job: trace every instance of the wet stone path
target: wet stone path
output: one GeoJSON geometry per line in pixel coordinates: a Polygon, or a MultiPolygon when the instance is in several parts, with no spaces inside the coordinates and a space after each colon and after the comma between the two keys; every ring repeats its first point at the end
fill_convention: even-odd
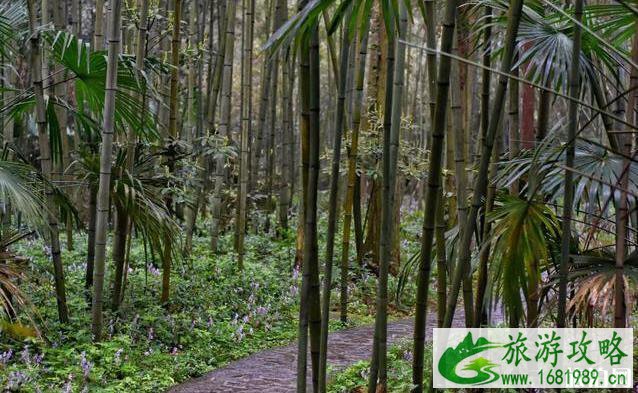
{"type": "MultiPolygon", "coordinates": [[[[171,393],[240,393],[244,392],[279,393],[290,393],[296,390],[296,357],[297,346],[296,342],[288,345],[256,353],[246,358],[233,362],[222,368],[213,371],[203,376],[175,386],[168,391],[171,393]]],[[[340,370],[361,360],[370,359],[374,328],[373,324],[334,332],[329,335],[328,350],[328,365],[333,370],[340,370]]],[[[388,339],[389,345],[403,339],[411,339],[413,332],[413,319],[405,319],[388,324],[388,339]]],[[[436,312],[428,312],[428,339],[431,339],[431,328],[436,322],[436,312]]],[[[457,310],[453,326],[460,327],[464,326],[464,316],[462,310],[457,310]]]]}

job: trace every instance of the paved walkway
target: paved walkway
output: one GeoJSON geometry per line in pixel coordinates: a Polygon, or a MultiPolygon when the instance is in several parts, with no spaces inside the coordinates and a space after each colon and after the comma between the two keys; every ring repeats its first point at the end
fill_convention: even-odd
{"type": "MultiPolygon", "coordinates": [[[[246,392],[277,393],[288,393],[296,391],[296,360],[297,344],[293,343],[286,346],[260,352],[211,372],[199,378],[188,381],[169,390],[170,393],[239,393],[246,392]]],[[[361,360],[370,359],[374,328],[370,325],[334,332],[329,335],[328,350],[328,364],[333,369],[342,369],[361,360]]],[[[411,339],[413,332],[413,319],[405,319],[388,324],[388,340],[390,344],[404,338],[411,339]]],[[[436,325],[436,312],[428,312],[428,340],[433,330],[429,328],[436,325]]],[[[457,310],[453,326],[460,327],[464,325],[464,316],[461,308],[457,310]]]]}

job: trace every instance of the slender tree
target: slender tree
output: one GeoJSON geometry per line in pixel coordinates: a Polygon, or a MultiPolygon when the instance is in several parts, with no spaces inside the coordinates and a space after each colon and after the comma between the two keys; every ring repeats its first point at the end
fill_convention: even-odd
{"type": "MultiPolygon", "coordinates": [[[[489,126],[489,111],[491,83],[491,74],[490,70],[492,53],[491,48],[492,30],[491,26],[492,20],[492,8],[486,5],[485,10],[485,19],[486,27],[483,40],[485,50],[482,59],[482,64],[484,67],[482,71],[481,94],[480,132],[481,142],[485,140],[489,126]]],[[[485,244],[481,252],[480,256],[477,281],[476,299],[474,317],[474,326],[477,327],[487,318],[484,302],[485,291],[487,287],[488,271],[489,244],[485,244]]],[[[488,227],[484,219],[482,230],[483,234],[487,233],[488,227]]],[[[512,94],[514,89],[510,89],[510,94],[512,94]]]]}
{"type": "Polygon", "coordinates": [[[368,384],[368,391],[375,392],[378,388],[382,392],[387,392],[387,306],[388,302],[387,285],[388,274],[395,228],[393,219],[399,138],[402,110],[402,100],[405,72],[405,55],[406,49],[405,40],[407,29],[407,9],[405,3],[401,2],[399,6],[399,21],[398,32],[388,31],[388,55],[386,75],[386,96],[384,116],[383,147],[383,175],[382,212],[379,273],[376,304],[375,330],[370,374],[368,384]],[[396,39],[397,32],[400,39],[397,44],[396,39]]]}
{"type": "Polygon", "coordinates": [[[254,12],[255,4],[255,0],[244,0],[243,31],[242,37],[243,41],[242,66],[241,69],[241,96],[242,102],[241,125],[240,150],[240,181],[238,215],[236,230],[238,261],[239,268],[243,268],[244,250],[244,240],[246,228],[246,213],[249,173],[249,160],[250,156],[249,147],[249,140],[252,133],[252,76],[253,42],[254,12]]]}
{"type": "MultiPolygon", "coordinates": [[[[470,227],[476,222],[477,216],[487,189],[488,171],[497,130],[500,119],[499,115],[502,111],[508,82],[508,74],[511,68],[521,16],[523,5],[523,0],[513,0],[509,8],[508,22],[500,70],[502,73],[499,79],[489,119],[489,125],[485,139],[481,149],[480,162],[477,175],[474,181],[474,192],[470,209],[467,217],[466,228],[470,227]]],[[[450,327],[453,319],[462,279],[468,272],[471,253],[471,244],[473,233],[468,230],[463,235],[458,245],[458,262],[455,267],[451,283],[451,289],[446,308],[446,314],[443,326],[450,327]]]]}
{"type": "MultiPolygon", "coordinates": [[[[225,52],[224,56],[223,71],[221,94],[221,112],[218,134],[219,139],[223,138],[230,139],[230,129],[229,125],[231,116],[232,80],[234,54],[236,11],[238,0],[229,0],[227,6],[227,10],[225,26],[226,29],[224,37],[225,41],[224,48],[225,52]]],[[[221,222],[222,206],[222,192],[224,180],[224,167],[225,157],[221,152],[217,152],[215,159],[214,185],[213,196],[211,232],[211,247],[214,253],[218,251],[218,241],[221,222]]]]}
{"type": "Polygon", "coordinates": [[[572,51],[572,59],[570,71],[569,92],[572,99],[569,103],[567,131],[567,145],[565,162],[566,168],[564,182],[564,194],[562,226],[561,256],[559,290],[559,298],[557,327],[566,327],[567,278],[569,267],[571,239],[572,213],[573,209],[574,189],[573,173],[570,169],[574,167],[576,144],[576,132],[578,125],[578,105],[577,101],[580,95],[580,72],[579,74],[582,30],[581,25],[583,9],[583,0],[575,0],[575,12],[574,35],[572,51]]]}
{"type": "MultiPolygon", "coordinates": [[[[168,137],[168,143],[171,143],[178,138],[178,124],[177,126],[178,110],[179,66],[179,60],[181,41],[180,32],[182,0],[174,0],[173,7],[173,26],[171,42],[171,66],[172,64],[170,83],[168,137]]],[[[173,252],[172,249],[172,242],[165,236],[162,253],[162,288],[159,302],[164,303],[168,302],[170,293],[170,278],[173,252]]],[[[169,195],[166,199],[167,209],[171,210],[172,199],[169,195]]],[[[169,157],[168,165],[169,171],[173,172],[174,168],[174,164],[169,157]]]]}
{"type": "Polygon", "coordinates": [[[356,66],[356,76],[353,107],[353,115],[351,139],[347,150],[348,158],[347,190],[344,205],[344,215],[342,239],[341,264],[340,291],[340,318],[343,323],[347,322],[348,300],[348,285],[350,238],[353,209],[355,202],[355,193],[356,183],[358,179],[356,174],[357,154],[359,142],[359,138],[363,105],[363,96],[369,29],[367,24],[359,43],[359,53],[356,66]]]}
{"type": "MultiPolygon", "coordinates": [[[[41,50],[41,43],[38,22],[36,0],[27,0],[29,20],[30,44],[30,62],[32,77],[32,82],[35,100],[35,114],[38,136],[41,170],[45,181],[51,182],[52,168],[51,149],[49,143],[49,136],[47,132],[46,105],[43,89],[41,50]]],[[[68,311],[66,300],[65,280],[60,248],[58,220],[56,216],[53,189],[48,184],[45,189],[47,204],[51,209],[48,214],[49,237],[51,256],[53,263],[55,287],[59,321],[66,324],[69,320],[68,311]]]]}
{"type": "Polygon", "coordinates": [[[349,68],[350,40],[348,22],[346,21],[343,25],[341,48],[339,58],[339,77],[337,81],[337,96],[334,132],[334,139],[332,157],[328,212],[328,220],[326,246],[326,257],[324,273],[324,283],[322,297],[322,314],[319,373],[319,392],[324,393],[326,389],[327,349],[331,292],[335,233],[337,222],[338,185],[340,176],[341,147],[345,124],[346,82],[349,68]]]}
{"type": "MultiPolygon", "coordinates": [[[[431,152],[429,164],[427,187],[425,194],[425,205],[419,269],[417,280],[417,303],[414,332],[414,351],[412,379],[416,392],[423,392],[423,370],[425,331],[432,249],[435,227],[438,198],[441,194],[441,180],[446,118],[448,103],[450,80],[451,59],[446,56],[442,56],[439,62],[436,92],[436,104],[433,119],[431,137],[431,152]]],[[[446,5],[443,23],[444,27],[441,44],[441,51],[445,53],[451,53],[453,44],[458,1],[448,1],[446,5]]]]}
{"type": "Polygon", "coordinates": [[[120,46],[121,0],[112,0],[112,4],[109,19],[107,69],[105,93],[105,100],[103,116],[102,143],[100,149],[100,173],[97,200],[95,268],[93,281],[94,291],[92,306],[92,333],[95,341],[100,341],[102,337],[102,327],[103,289],[109,212],[110,206],[109,202],[113,145],[113,139],[115,127],[114,117],[115,113],[115,100],[117,88],[117,71],[120,46]]]}
{"type": "MultiPolygon", "coordinates": [[[[307,173],[304,177],[307,181],[305,196],[305,217],[303,264],[300,311],[299,318],[297,378],[297,393],[305,393],[306,389],[308,337],[310,331],[310,347],[312,370],[312,384],[314,393],[318,391],[318,379],[321,315],[319,294],[320,290],[318,262],[317,223],[317,191],[319,170],[320,118],[320,77],[319,38],[318,27],[316,23],[303,38],[299,52],[300,60],[300,84],[302,119],[302,127],[301,132],[307,132],[307,173]]],[[[303,9],[306,0],[302,0],[299,4],[299,9],[303,9]]]]}

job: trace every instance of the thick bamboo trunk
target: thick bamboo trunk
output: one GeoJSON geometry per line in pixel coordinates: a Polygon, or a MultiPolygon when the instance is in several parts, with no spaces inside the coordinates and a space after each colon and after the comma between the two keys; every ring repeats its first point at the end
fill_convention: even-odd
{"type": "MultiPolygon", "coordinates": [[[[297,387],[297,393],[306,393],[308,335],[310,331],[310,347],[312,371],[312,380],[313,392],[318,392],[318,379],[321,315],[319,294],[320,289],[318,261],[317,226],[317,191],[319,170],[320,118],[320,104],[319,45],[318,26],[314,25],[311,29],[300,50],[300,90],[302,103],[302,121],[307,132],[307,142],[308,156],[306,177],[307,181],[304,216],[305,220],[302,282],[298,340],[297,387]]],[[[304,6],[305,2],[301,1],[300,8],[304,6]]]]}
{"type": "MultiPolygon", "coordinates": [[[[427,186],[425,193],[425,202],[423,228],[417,285],[417,301],[414,334],[414,351],[412,381],[415,386],[414,392],[423,392],[423,370],[424,346],[426,329],[427,303],[431,265],[432,248],[437,214],[438,199],[441,194],[441,180],[443,165],[444,140],[450,83],[451,59],[442,55],[438,68],[436,92],[436,108],[432,117],[430,155],[427,186]]],[[[451,54],[455,35],[456,9],[459,1],[454,0],[446,3],[443,25],[443,33],[441,41],[441,51],[451,54]]]]}
{"type": "MultiPolygon", "coordinates": [[[[43,90],[40,38],[37,16],[37,6],[34,0],[27,0],[28,8],[31,52],[30,63],[32,75],[32,82],[36,106],[35,113],[40,154],[40,162],[42,174],[46,181],[50,182],[52,178],[52,162],[46,120],[46,107],[43,90]]],[[[47,205],[52,208],[48,215],[49,239],[54,271],[54,276],[58,316],[61,323],[67,323],[69,319],[66,300],[65,281],[60,249],[58,221],[55,212],[57,208],[54,201],[52,186],[45,186],[47,205]]]]}
{"type": "Polygon", "coordinates": [[[117,87],[117,71],[120,46],[121,0],[112,0],[112,6],[109,18],[109,27],[106,89],[103,116],[102,144],[100,150],[100,172],[98,193],[97,197],[96,244],[94,278],[94,293],[92,307],[92,333],[95,341],[100,341],[102,337],[102,326],[103,290],[108,224],[110,205],[109,201],[114,129],[115,99],[117,87]]]}
{"type": "MultiPolygon", "coordinates": [[[[508,82],[507,74],[511,68],[518,29],[520,22],[523,4],[523,0],[514,0],[509,9],[508,24],[505,39],[505,45],[501,65],[501,74],[490,114],[489,125],[484,143],[482,147],[479,168],[474,184],[474,192],[471,207],[467,218],[466,227],[472,225],[476,222],[478,211],[481,207],[487,189],[488,175],[492,152],[503,106],[508,82]]],[[[451,289],[446,308],[446,315],[443,327],[450,327],[453,319],[462,279],[468,271],[471,254],[472,231],[467,230],[463,235],[458,245],[459,255],[451,283],[451,289]]]]}
{"type": "Polygon", "coordinates": [[[103,25],[104,21],[104,6],[105,0],[95,0],[95,13],[93,27],[94,25],[93,44],[94,48],[99,51],[104,49],[104,29],[103,25]]]}
{"type": "Polygon", "coordinates": [[[337,83],[337,96],[332,157],[328,212],[328,220],[326,246],[326,258],[324,272],[324,283],[322,297],[322,308],[321,335],[318,384],[319,392],[326,393],[327,349],[328,331],[332,278],[335,233],[337,224],[338,205],[338,187],[340,176],[341,148],[345,125],[346,83],[348,77],[350,50],[350,40],[348,23],[343,23],[342,39],[339,60],[339,73],[337,83]]]}
{"type": "Polygon", "coordinates": [[[404,41],[407,30],[407,9],[405,3],[400,2],[399,25],[397,31],[392,36],[388,35],[388,54],[386,76],[386,97],[384,115],[383,148],[383,173],[382,208],[379,275],[377,290],[374,344],[372,355],[370,376],[368,384],[369,391],[387,392],[387,339],[388,273],[392,252],[395,227],[393,216],[395,202],[395,189],[397,174],[397,164],[400,133],[405,72],[405,58],[406,46],[404,41]],[[395,42],[398,34],[399,41],[395,42]]]}

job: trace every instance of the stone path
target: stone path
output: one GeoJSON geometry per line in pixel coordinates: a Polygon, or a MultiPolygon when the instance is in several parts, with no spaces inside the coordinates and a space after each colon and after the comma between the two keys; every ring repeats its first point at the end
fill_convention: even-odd
{"type": "MultiPolygon", "coordinates": [[[[297,344],[293,343],[286,346],[260,352],[211,372],[199,378],[188,381],[169,390],[170,393],[233,393],[250,392],[273,393],[288,393],[296,391],[296,360],[297,344]]],[[[361,360],[370,359],[374,327],[369,325],[335,332],[329,335],[328,350],[328,364],[334,370],[342,369],[361,360]]],[[[413,319],[405,319],[388,324],[388,343],[394,343],[401,339],[411,339],[413,332],[413,319]]],[[[464,316],[461,308],[457,310],[453,326],[460,327],[464,325],[464,316]]],[[[428,312],[428,340],[431,336],[431,328],[436,322],[436,312],[428,312]]]]}

